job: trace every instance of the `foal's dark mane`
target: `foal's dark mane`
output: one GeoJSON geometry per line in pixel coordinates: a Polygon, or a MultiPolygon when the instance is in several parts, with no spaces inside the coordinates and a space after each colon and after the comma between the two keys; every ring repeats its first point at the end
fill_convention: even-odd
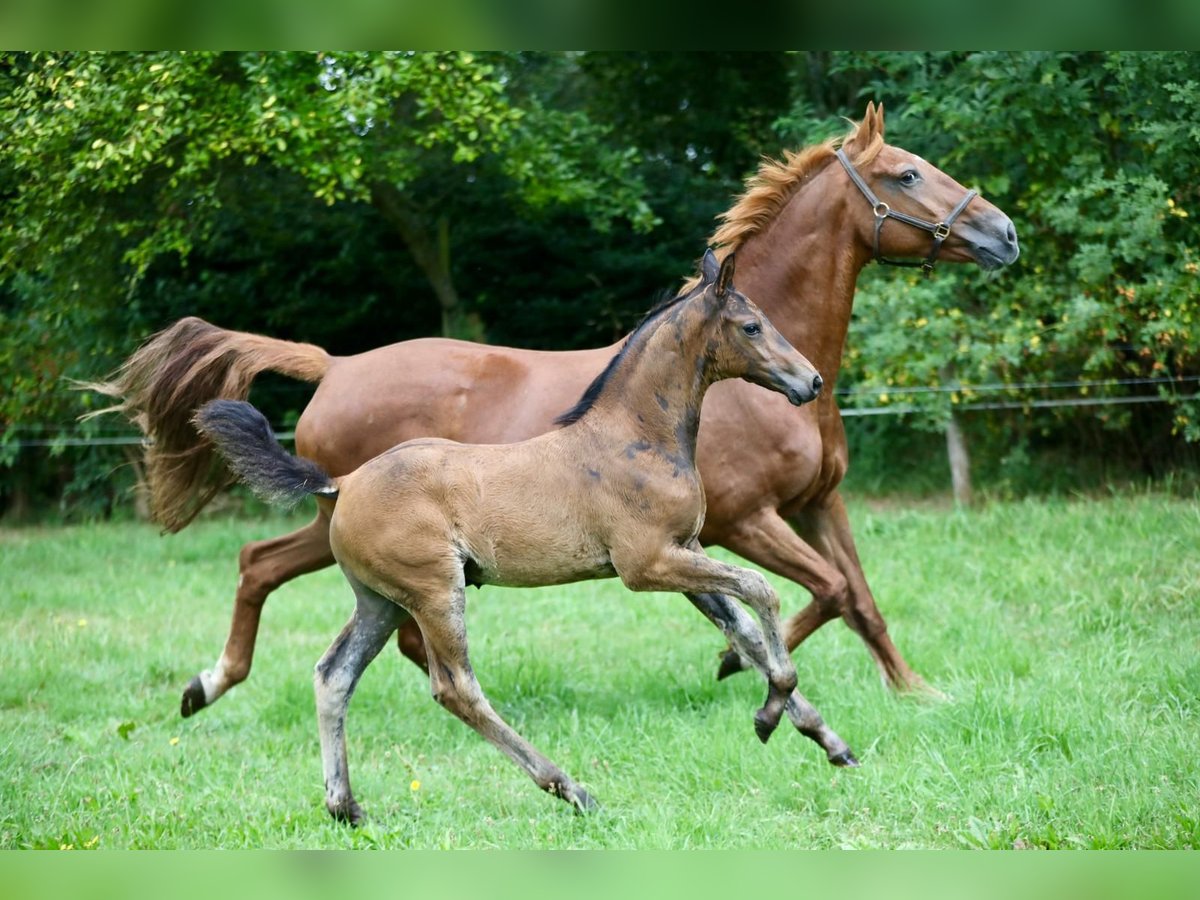
{"type": "Polygon", "coordinates": [[[570,409],[554,419],[554,424],[564,426],[577,422],[592,408],[603,392],[611,376],[633,345],[641,339],[642,333],[650,323],[671,308],[695,294],[698,289],[703,289],[706,285],[701,283],[672,296],[665,296],[650,309],[626,339],[620,350],[609,362],[603,371],[592,381],[576,404],[570,409]]]}

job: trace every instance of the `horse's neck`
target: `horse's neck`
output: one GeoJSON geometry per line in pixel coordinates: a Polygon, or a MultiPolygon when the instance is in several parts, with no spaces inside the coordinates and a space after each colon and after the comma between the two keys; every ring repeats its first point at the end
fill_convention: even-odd
{"type": "Polygon", "coordinates": [[[666,312],[645,337],[627,350],[624,358],[613,372],[596,404],[593,423],[604,430],[624,436],[634,434],[656,446],[675,449],[693,460],[701,406],[704,394],[711,382],[709,367],[698,363],[704,354],[708,327],[698,300],[666,312]]]}
{"type": "Polygon", "coordinates": [[[746,240],[738,249],[737,287],[757,304],[788,341],[814,364],[827,385],[832,389],[839,371],[843,346],[849,326],[857,277],[872,252],[858,240],[844,195],[832,191],[826,172],[821,172],[797,192],[767,229],[746,240]]]}

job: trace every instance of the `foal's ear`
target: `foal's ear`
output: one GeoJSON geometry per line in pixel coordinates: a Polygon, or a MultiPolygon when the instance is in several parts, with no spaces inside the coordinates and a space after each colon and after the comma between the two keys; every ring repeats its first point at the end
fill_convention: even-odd
{"type": "Polygon", "coordinates": [[[712,284],[716,279],[718,274],[719,264],[714,252],[710,247],[705,252],[701,261],[701,270],[702,282],[705,284],[712,284]]]}
{"type": "Polygon", "coordinates": [[[732,289],[732,285],[735,267],[735,253],[730,252],[721,264],[716,281],[716,296],[721,299],[725,299],[728,294],[732,289]]]}

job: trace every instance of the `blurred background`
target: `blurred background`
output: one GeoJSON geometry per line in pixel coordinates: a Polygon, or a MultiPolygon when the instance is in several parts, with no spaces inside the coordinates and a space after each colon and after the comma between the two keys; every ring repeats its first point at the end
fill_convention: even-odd
{"type": "MultiPolygon", "coordinates": [[[[690,273],[716,223],[761,160],[845,132],[871,99],[886,106],[888,142],[913,151],[988,198],[1014,218],[1023,251],[1013,268],[989,275],[964,266],[940,266],[933,278],[870,265],[861,278],[838,391],[851,444],[851,493],[958,500],[1108,490],[1147,485],[1192,494],[1200,472],[1200,57],[1191,52],[731,52],[212,52],[0,53],[0,474],[0,515],[6,521],[137,516],[137,432],[113,416],[77,421],[105,399],[69,385],[105,375],[151,334],[186,314],[223,326],[318,344],[339,355],[437,333],[523,348],[562,349],[607,345],[630,329],[649,305],[690,273]],[[969,483],[951,483],[946,435],[970,452],[969,483]]],[[[312,387],[263,375],[251,396],[285,432],[306,404],[312,387]]]]}

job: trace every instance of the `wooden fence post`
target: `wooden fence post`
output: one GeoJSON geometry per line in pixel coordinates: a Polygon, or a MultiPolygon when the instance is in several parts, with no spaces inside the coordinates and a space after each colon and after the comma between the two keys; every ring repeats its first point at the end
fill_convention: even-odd
{"type": "Polygon", "coordinates": [[[946,429],[947,449],[952,479],[952,487],[955,504],[959,507],[969,506],[972,501],[972,491],[969,454],[965,437],[958,416],[951,410],[946,429]]]}

